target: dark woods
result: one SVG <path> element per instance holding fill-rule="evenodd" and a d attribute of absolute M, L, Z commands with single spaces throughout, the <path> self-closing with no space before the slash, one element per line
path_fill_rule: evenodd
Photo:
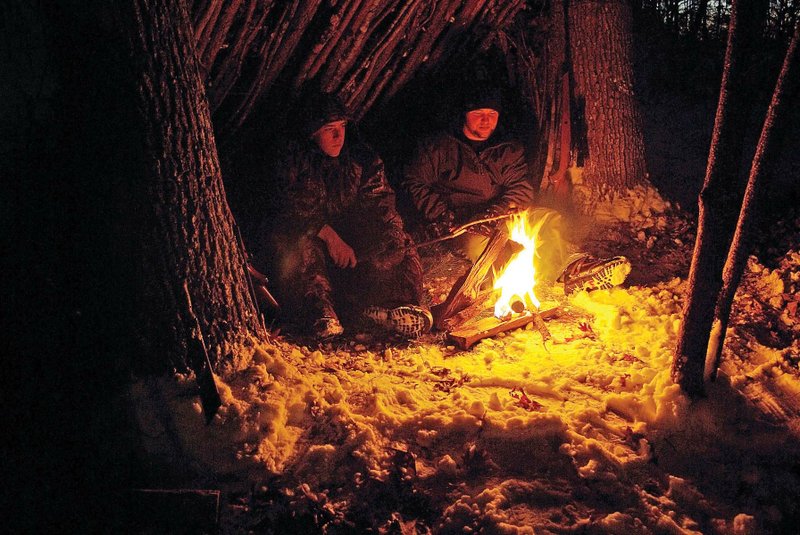
<path fill-rule="evenodd" d="M 136 338 L 143 305 L 142 282 L 148 276 L 139 261 L 141 235 L 164 235 L 144 215 L 151 195 L 133 171 L 151 165 L 167 152 L 153 151 L 156 128 L 147 133 L 134 77 L 146 71 L 145 58 L 131 55 L 127 38 L 141 20 L 121 17 L 105 2 L 53 2 L 13 0 L 0 8 L 0 157 L 4 342 L 9 388 L 4 390 L 6 415 L 20 431 L 5 460 L 18 468 L 5 484 L 20 494 L 6 493 L 5 511 L 19 511 L 11 521 L 24 531 L 37 523 L 66 532 L 102 517 L 104 502 L 91 500 L 124 483 L 136 482 L 136 468 L 127 464 L 126 415 L 117 405 L 132 370 L 152 368 L 135 349 L 155 341 Z M 286 0 L 196 0 L 184 2 L 137 2 L 187 12 L 183 46 L 195 46 L 195 61 L 185 68 L 201 80 L 190 97 L 207 108 L 210 119 L 200 139 L 179 147 L 202 147 L 197 175 L 204 180 L 194 192 L 214 191 L 218 217 L 230 239 L 237 225 L 246 230 L 260 208 L 273 152 L 289 135 L 301 109 L 299 95 L 311 82 L 342 97 L 360 129 L 350 133 L 362 136 L 383 156 L 392 180 L 420 137 L 450 122 L 465 81 L 491 80 L 505 88 L 503 127 L 515 131 L 531 149 L 532 180 L 537 186 L 544 172 L 554 89 L 562 73 L 564 44 L 550 39 L 560 27 L 551 16 L 560 8 L 597 3 L 578 0 L 565 2 L 480 0 Z M 643 112 L 644 138 L 650 178 L 669 197 L 692 209 L 700 189 L 711 136 L 729 13 L 729 1 L 631 1 L 635 94 Z M 743 160 L 749 162 L 780 64 L 800 11 L 797 0 L 776 0 L 763 4 L 764 27 L 748 58 L 748 82 L 753 95 Z M 772 186 L 776 213 L 798 201 L 796 146 L 784 149 Z M 157 326 L 183 294 L 180 287 L 169 288 L 174 300 L 145 316 Z M 193 207 L 191 200 L 173 197 L 172 182 L 165 180 L 163 207 Z M 169 273 L 175 259 L 173 251 L 159 249 L 150 262 Z M 156 125 L 171 124 L 174 109 L 155 107 Z M 214 327 L 221 341 L 247 318 Z M 155 363 L 158 370 L 184 366 L 179 357 Z M 238 245 L 224 250 L 226 262 L 240 262 Z M 581 107 L 573 109 L 574 132 L 581 132 Z M 795 109 L 790 138 L 797 138 L 799 114 Z M 229 296 L 247 310 L 245 295 Z M 186 80 L 186 72 L 179 68 L 175 79 Z M 576 142 L 575 160 L 585 149 Z M 203 280 L 218 281 L 213 270 Z M 226 212 L 229 200 L 235 220 Z"/>

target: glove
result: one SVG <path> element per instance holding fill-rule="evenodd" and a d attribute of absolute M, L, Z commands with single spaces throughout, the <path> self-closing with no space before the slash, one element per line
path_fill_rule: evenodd
<path fill-rule="evenodd" d="M 468 227 L 467 232 L 469 233 L 486 237 L 491 237 L 496 231 L 499 224 L 505 225 L 505 220 L 498 220 L 496 221 L 484 222 Z M 496 217 L 509 213 L 509 210 L 503 207 L 497 206 L 492 206 L 487 209 L 472 219 L 474 221 Z"/>
<path fill-rule="evenodd" d="M 495 222 L 489 222 L 485 223 L 482 223 L 471 226 L 467 229 L 467 233 L 481 236 L 489 238 L 494 235 L 497 227 Z"/>

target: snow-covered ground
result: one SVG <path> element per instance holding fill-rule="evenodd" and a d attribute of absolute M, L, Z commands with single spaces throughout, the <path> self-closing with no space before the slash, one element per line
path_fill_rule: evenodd
<path fill-rule="evenodd" d="M 546 322 L 552 337 L 547 343 L 532 326 L 482 341 L 466 352 L 448 344 L 441 335 L 428 335 L 411 343 L 394 344 L 359 335 L 336 343 L 306 345 L 278 336 L 256 346 L 248 369 L 217 379 L 224 403 L 211 425 L 205 426 L 192 376 L 140 381 L 132 388 L 147 456 L 190 476 L 181 485 L 223 490 L 220 530 L 227 533 L 358 533 L 784 533 L 799 520 L 800 470 L 798 447 L 800 394 L 797 292 L 800 281 L 800 251 L 797 240 L 788 239 L 767 263 L 752 257 L 737 299 L 720 376 L 702 400 L 690 402 L 669 377 L 685 290 L 685 276 L 632 277 L 622 287 L 571 296 L 545 295 L 544 307 L 559 306 L 559 313 Z M 632 246 L 657 252 L 649 236 L 668 236 L 668 229 L 649 227 L 632 233 Z M 668 247 L 687 258 L 692 244 L 673 237 Z M 643 256 L 634 260 L 634 271 L 649 269 Z M 799 220 L 787 231 L 796 238 Z"/>

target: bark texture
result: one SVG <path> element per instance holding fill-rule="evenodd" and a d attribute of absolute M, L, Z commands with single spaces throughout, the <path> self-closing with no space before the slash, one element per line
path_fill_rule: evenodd
<path fill-rule="evenodd" d="M 574 77 L 574 96 L 576 105 L 584 110 L 587 136 L 587 152 L 584 163 L 584 182 L 588 184 L 593 194 L 602 197 L 631 188 L 644 182 L 647 177 L 641 119 L 634 93 L 631 45 L 631 12 L 626 1 L 571 0 L 568 7 L 569 39 Z"/>
<path fill-rule="evenodd" d="M 744 270 L 748 255 L 752 247 L 751 239 L 753 226 L 758 215 L 758 210 L 763 208 L 761 200 L 768 187 L 769 166 L 781 145 L 786 123 L 792 103 L 796 102 L 800 80 L 798 53 L 798 41 L 800 34 L 800 25 L 797 24 L 793 38 L 789 46 L 773 93 L 753 160 L 738 221 L 730 249 L 723 270 L 723 283 L 716 309 L 706 360 L 706 379 L 715 378 L 721 360 L 723 347 L 733 300 Z"/>
<path fill-rule="evenodd" d="M 186 340 L 203 336 L 213 365 L 231 354 L 252 335 L 264 334 L 246 280 L 244 254 L 237 240 L 234 222 L 226 201 L 207 101 L 202 83 L 187 11 L 182 0 L 137 0 L 119 14 L 121 28 L 126 34 L 134 69 L 136 105 L 142 122 L 142 139 L 145 155 L 143 168 L 137 170 L 139 187 L 144 188 L 142 212 L 139 216 L 143 226 L 141 237 L 142 257 L 142 311 L 150 311 L 140 319 L 142 338 L 156 369 L 167 355 L 171 366 L 187 367 Z"/>
<path fill-rule="evenodd" d="M 570 165 L 570 161 L 562 161 L 562 127 L 570 125 L 562 125 L 564 99 L 559 97 L 564 95 L 563 82 L 571 83 L 571 68 L 569 59 L 568 36 L 563 0 L 559 0 L 551 3 L 548 31 L 548 37 L 544 50 L 542 75 L 540 83 L 534 85 L 542 85 L 532 93 L 538 96 L 535 108 L 538 120 L 538 130 L 546 135 L 539 135 L 539 144 L 537 155 L 545 160 L 534 168 L 544 168 L 541 184 L 542 189 L 552 188 L 554 180 L 550 176 L 557 169 L 565 169 Z M 571 94 L 571 87 L 566 87 L 567 94 Z M 572 147 L 568 147 L 566 152 L 570 152 Z"/>
<path fill-rule="evenodd" d="M 746 60 L 747 43 L 753 40 L 758 26 L 758 19 L 752 11 L 755 2 L 733 2 L 722 81 L 705 179 L 699 198 L 699 215 L 697 236 L 688 281 L 689 293 L 683 311 L 683 317 L 672 367 L 672 378 L 691 396 L 701 396 L 703 392 L 705 362 L 710 332 L 717 302 L 722 285 L 722 269 L 736 223 L 737 207 L 741 205 L 744 186 L 738 172 L 741 159 L 746 116 L 749 104 L 746 77 Z M 750 9 L 742 10 L 740 4 Z"/>

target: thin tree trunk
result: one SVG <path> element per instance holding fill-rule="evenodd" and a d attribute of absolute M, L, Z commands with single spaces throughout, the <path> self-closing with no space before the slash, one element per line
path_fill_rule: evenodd
<path fill-rule="evenodd" d="M 445 56 L 453 53 L 457 47 L 459 42 L 463 41 L 465 35 L 468 35 L 475 21 L 481 10 L 485 9 L 486 0 L 468 0 L 465 2 L 457 2 L 457 13 L 453 16 L 454 20 L 444 32 L 436 46 L 432 49 L 427 62 L 432 65 L 436 65 Z"/>
<path fill-rule="evenodd" d="M 723 271 L 723 284 L 716 310 L 707 352 L 705 376 L 706 380 L 715 378 L 721 360 L 723 345 L 728 325 L 732 303 L 746 263 L 747 256 L 751 248 L 751 238 L 753 222 L 756 217 L 762 195 L 768 186 L 766 182 L 769 174 L 767 169 L 781 143 L 789 113 L 790 103 L 797 95 L 799 76 L 797 51 L 800 32 L 800 25 L 798 25 L 786 54 L 765 120 L 752 164 L 742 207 L 730 250 Z"/>
<path fill-rule="evenodd" d="M 229 2 L 198 0 L 193 6 L 198 52 L 212 110 L 218 115 L 224 115 L 224 124 L 215 125 L 225 138 L 237 131 L 257 106 L 263 105 L 284 123 L 285 101 L 297 98 L 297 91 L 312 78 L 318 81 L 323 89 L 339 94 L 352 108 L 357 118 L 363 116 L 375 103 L 388 101 L 419 69 L 432 70 L 485 45 L 497 36 L 497 30 L 509 24 L 525 4 L 525 0 L 388 0 L 340 0 L 323 3 L 319 0 L 233 0 Z M 274 111 L 270 96 L 279 97 L 284 106 Z M 287 83 L 273 87 L 279 78 Z"/>
<path fill-rule="evenodd" d="M 325 63 L 338 40 L 346 29 L 348 23 L 355 14 L 359 6 L 364 0 L 343 0 L 338 4 L 336 12 L 331 16 L 327 27 L 319 37 L 316 44 L 311 48 L 311 52 L 299 70 L 293 85 L 298 88 L 306 81 L 314 78 Z"/>
<path fill-rule="evenodd" d="M 227 128 L 235 130 L 241 126 L 249 113 L 278 76 L 298 44 L 305 30 L 322 0 L 301 0 L 299 7 L 293 4 L 291 9 L 286 7 L 277 28 L 271 33 L 269 37 L 259 50 L 260 61 L 256 76 L 251 82 L 242 101 L 233 113 L 227 124 Z"/>
<path fill-rule="evenodd" d="M 334 54 L 338 59 L 331 67 L 326 70 L 321 82 L 322 86 L 340 83 L 343 78 L 354 66 L 367 40 L 374 30 L 396 7 L 397 0 L 392 0 L 381 4 L 371 3 L 363 4 L 360 8 L 359 12 L 344 35 L 336 45 Z"/>
<path fill-rule="evenodd" d="M 564 151 L 558 151 L 561 147 L 563 128 L 571 126 L 560 123 L 564 113 L 564 82 L 570 80 L 569 71 L 571 70 L 569 56 L 568 27 L 566 23 L 565 4 L 564 0 L 558 0 L 552 3 L 549 20 L 550 28 L 546 46 L 544 77 L 541 92 L 544 105 L 539 108 L 539 132 L 546 132 L 548 136 L 539 136 L 542 140 L 546 139 L 546 145 L 541 142 L 538 151 L 541 156 L 539 162 L 543 164 L 543 171 L 540 187 L 545 191 L 553 186 L 551 174 L 556 166 L 565 170 L 570 165 L 570 161 L 561 161 Z M 571 93 L 568 86 L 566 92 Z M 567 151 L 572 151 L 570 146 Z"/>
<path fill-rule="evenodd" d="M 415 28 L 415 21 L 419 19 L 424 3 L 420 0 L 411 0 L 399 10 L 397 17 L 392 25 L 370 51 L 359 67 L 343 84 L 343 97 L 349 109 L 354 110 L 364 109 L 362 104 L 367 95 L 374 92 L 378 93 L 388 81 L 388 76 L 394 75 L 394 69 L 386 66 L 397 64 L 401 58 L 396 53 L 397 49 L 408 48 Z"/>
<path fill-rule="evenodd" d="M 683 317 L 672 367 L 672 378 L 691 396 L 702 396 L 705 361 L 709 335 L 720 290 L 722 285 L 721 272 L 734 229 L 736 218 L 735 207 L 740 206 L 744 187 L 739 178 L 739 165 L 746 122 L 747 99 L 745 57 L 747 37 L 752 38 L 756 24 L 740 7 L 740 2 L 733 1 L 722 81 L 705 180 L 699 198 L 699 216 L 697 236 L 688 281 L 689 293 L 683 311 Z"/>
<path fill-rule="evenodd" d="M 365 103 L 369 107 L 380 97 L 384 102 L 393 96 L 409 79 L 423 62 L 427 62 L 437 38 L 447 35 L 446 25 L 454 25 L 455 14 L 460 4 L 451 0 L 440 5 L 441 9 L 433 12 L 434 22 L 422 32 L 418 31 L 417 39 L 410 48 L 410 52 L 399 67 L 395 71 L 391 77 L 385 76 L 381 82 L 381 87 L 388 87 L 387 91 L 374 92 Z"/>
<path fill-rule="evenodd" d="M 706 20 L 708 8 L 708 0 L 699 0 L 695 13 L 693 14 L 691 32 L 696 38 L 705 38 L 707 35 L 707 29 Z"/>
<path fill-rule="evenodd" d="M 214 65 L 208 65 L 209 75 L 207 81 L 208 91 L 207 95 L 212 111 L 216 111 L 228 95 L 238 80 L 246 57 L 269 15 L 274 4 L 274 0 L 252 1 L 247 3 L 247 8 L 237 26 L 237 30 L 231 37 L 231 46 L 223 60 Z"/>
<path fill-rule="evenodd" d="M 231 0 L 226 4 L 220 18 L 219 10 L 213 20 L 213 25 L 209 24 L 198 36 L 196 32 L 202 29 L 200 28 L 195 29 L 197 47 L 196 52 L 202 73 L 202 79 L 206 79 L 217 56 L 222 47 L 233 22 L 240 9 L 242 4 L 242 0 Z"/>

